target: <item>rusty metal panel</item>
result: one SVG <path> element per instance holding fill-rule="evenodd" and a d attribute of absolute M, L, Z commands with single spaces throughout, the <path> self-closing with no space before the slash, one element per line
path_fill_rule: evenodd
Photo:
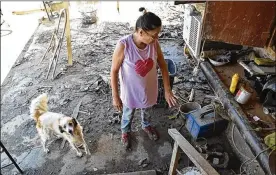
<path fill-rule="evenodd" d="M 220 41 L 233 44 L 252 46 L 259 47 L 264 47 L 268 43 L 274 24 L 275 26 L 276 6 L 276 1 L 268 1 L 264 2 L 258 1 L 239 1 L 221 2 L 212 2 L 207 2 L 206 7 L 204 19 L 203 30 L 203 37 L 215 41 Z"/>

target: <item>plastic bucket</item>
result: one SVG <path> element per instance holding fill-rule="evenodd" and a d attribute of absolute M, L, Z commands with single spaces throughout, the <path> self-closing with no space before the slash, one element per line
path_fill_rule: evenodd
<path fill-rule="evenodd" d="M 176 74 L 177 70 L 177 69 L 176 65 L 174 61 L 170 59 L 165 59 L 166 62 L 168 67 L 169 76 L 171 89 L 173 88 L 174 78 Z M 164 105 L 162 104 L 166 104 L 166 101 L 164 95 L 164 89 L 162 76 L 160 73 L 158 76 L 158 95 L 157 104 Z"/>
<path fill-rule="evenodd" d="M 180 106 L 179 109 L 180 115 L 184 118 L 186 118 L 188 114 L 197 110 L 201 109 L 201 105 L 196 102 L 190 102 L 186 103 Z"/>
<path fill-rule="evenodd" d="M 237 94 L 236 93 L 235 99 L 238 103 L 242 104 L 246 104 L 250 98 L 252 94 L 253 93 L 248 92 L 244 87 L 241 87 Z"/>

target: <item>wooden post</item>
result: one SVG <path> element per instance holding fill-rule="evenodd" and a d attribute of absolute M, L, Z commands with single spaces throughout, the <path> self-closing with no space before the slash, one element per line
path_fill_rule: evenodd
<path fill-rule="evenodd" d="M 180 150 L 178 145 L 176 141 L 174 144 L 174 146 L 172 156 L 170 165 L 169 174 L 170 175 L 176 175 L 176 169 L 178 165 L 178 161 L 180 157 Z"/>
<path fill-rule="evenodd" d="M 119 0 L 117 0 L 117 9 L 118 13 L 120 13 L 119 2 Z"/>
<path fill-rule="evenodd" d="M 67 17 L 66 26 L 65 35 L 66 33 L 67 49 L 67 53 L 68 63 L 71 67 L 73 63 L 72 58 L 72 50 L 71 41 L 70 26 L 69 8 L 69 3 L 68 1 L 64 1 L 66 10 Z"/>

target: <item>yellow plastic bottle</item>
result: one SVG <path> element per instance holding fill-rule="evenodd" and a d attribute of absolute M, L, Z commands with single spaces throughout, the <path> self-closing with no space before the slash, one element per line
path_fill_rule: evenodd
<path fill-rule="evenodd" d="M 237 73 L 233 75 L 232 78 L 231 84 L 230 87 L 230 92 L 233 94 L 235 91 L 239 80 L 239 76 Z"/>

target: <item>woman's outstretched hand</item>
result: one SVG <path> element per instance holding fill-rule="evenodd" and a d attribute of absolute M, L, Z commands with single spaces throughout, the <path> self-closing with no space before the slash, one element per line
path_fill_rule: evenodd
<path fill-rule="evenodd" d="M 166 91 L 165 94 L 165 98 L 170 108 L 176 106 L 177 105 L 177 101 L 173 93 L 171 92 L 173 91 Z"/>

